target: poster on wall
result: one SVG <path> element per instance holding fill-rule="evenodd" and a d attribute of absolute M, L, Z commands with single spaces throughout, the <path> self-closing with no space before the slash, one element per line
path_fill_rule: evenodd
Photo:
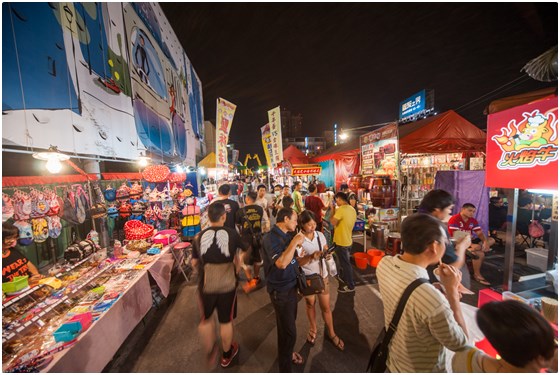
<path fill-rule="evenodd" d="M 398 142 L 398 128 L 396 123 L 385 126 L 386 127 L 368 133 L 360 137 L 360 146 L 362 158 L 362 173 L 364 176 L 377 175 L 387 175 L 394 179 L 398 179 Z"/>
<path fill-rule="evenodd" d="M 66 152 L 132 159 L 147 151 L 166 161 L 181 161 L 194 166 L 196 145 L 202 141 L 204 132 L 201 82 L 158 3 L 46 3 L 22 3 L 2 3 L 3 59 L 3 92 L 13 93 L 2 97 L 3 124 L 2 128 L 3 144 L 47 150 L 51 144 Z"/>
<path fill-rule="evenodd" d="M 556 96 L 552 95 L 541 100 L 492 114 L 488 116 L 486 176 L 486 186 L 491 187 L 529 189 L 543 189 L 558 190 L 558 100 Z"/>

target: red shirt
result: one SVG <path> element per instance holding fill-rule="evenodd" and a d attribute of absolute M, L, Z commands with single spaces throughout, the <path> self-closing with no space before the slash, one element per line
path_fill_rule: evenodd
<path fill-rule="evenodd" d="M 460 212 L 450 218 L 448 224 L 448 230 L 451 236 L 453 236 L 453 233 L 457 230 L 470 233 L 471 235 L 475 235 L 476 233 L 481 231 L 481 228 L 479 224 L 476 219 L 472 218 L 467 219 L 467 221 L 463 221 Z"/>
<path fill-rule="evenodd" d="M 311 195 L 310 195 L 306 197 L 305 202 L 305 207 L 306 209 L 311 211 L 315 214 L 316 220 L 318 224 L 321 223 L 322 219 L 322 209 L 324 206 L 323 202 L 319 197 Z"/>

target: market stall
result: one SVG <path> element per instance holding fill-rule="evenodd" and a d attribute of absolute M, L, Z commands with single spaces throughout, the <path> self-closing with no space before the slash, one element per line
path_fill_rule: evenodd
<path fill-rule="evenodd" d="M 435 176 L 438 171 L 463 170 L 484 170 L 484 157 L 486 134 L 481 130 L 455 112 L 451 110 L 441 114 L 408 124 L 399 127 L 399 144 L 401 155 L 400 163 L 402 192 L 400 205 L 404 215 L 411 214 L 427 192 L 434 188 Z"/>
<path fill-rule="evenodd" d="M 311 162 L 320 164 L 322 168 L 322 173 L 319 177 L 319 179 L 324 181 L 328 187 L 332 187 L 336 190 L 339 190 L 341 184 L 346 183 L 351 175 L 359 173 L 360 167 L 360 157 L 359 159 L 360 147 L 359 138 L 352 139 L 347 142 L 331 148 L 321 154 L 311 158 Z M 332 184 L 327 183 L 327 181 L 332 181 L 334 176 L 334 183 Z"/>

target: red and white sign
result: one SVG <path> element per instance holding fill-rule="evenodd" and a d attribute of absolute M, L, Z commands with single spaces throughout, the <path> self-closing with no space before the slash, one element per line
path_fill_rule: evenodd
<path fill-rule="evenodd" d="M 322 170 L 322 167 L 318 165 L 310 165 L 306 166 L 293 166 L 291 175 L 294 176 L 303 176 L 316 175 L 320 175 Z"/>
<path fill-rule="evenodd" d="M 486 186 L 491 187 L 529 189 L 558 189 L 558 97 L 550 96 L 541 100 L 492 114 L 488 116 L 486 179 Z"/>

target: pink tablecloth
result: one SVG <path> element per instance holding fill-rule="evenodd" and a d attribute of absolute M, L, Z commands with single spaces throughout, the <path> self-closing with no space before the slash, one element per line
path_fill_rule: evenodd
<path fill-rule="evenodd" d="M 169 293 L 171 275 L 174 259 L 168 246 L 166 247 L 154 262 L 150 264 L 142 271 L 143 273 L 110 308 L 91 326 L 89 330 L 80 336 L 75 344 L 62 352 L 55 354 L 52 362 L 42 371 L 46 372 L 67 373 L 79 372 L 98 373 L 106 366 L 128 336 L 148 312 L 152 305 L 152 297 L 148 273 L 153 277 L 163 294 L 166 298 Z"/>

